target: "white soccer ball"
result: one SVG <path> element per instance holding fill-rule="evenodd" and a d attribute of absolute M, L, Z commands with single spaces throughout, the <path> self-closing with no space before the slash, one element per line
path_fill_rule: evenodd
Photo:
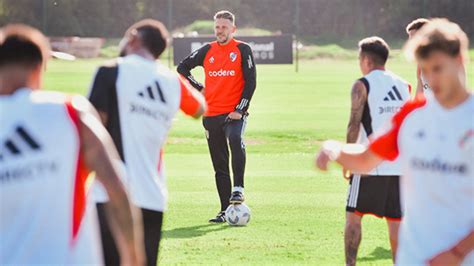
<path fill-rule="evenodd" d="M 248 224 L 250 220 L 251 216 L 250 208 L 245 204 L 243 203 L 241 204 L 231 204 L 226 210 L 225 214 L 227 223 L 232 226 L 244 226 Z"/>

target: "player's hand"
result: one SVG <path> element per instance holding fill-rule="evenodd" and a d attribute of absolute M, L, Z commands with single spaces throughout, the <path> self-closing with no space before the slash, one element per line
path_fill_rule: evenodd
<path fill-rule="evenodd" d="M 349 181 L 350 179 L 351 174 L 352 174 L 350 170 L 344 168 L 342 169 L 343 173 L 343 177 L 347 180 Z"/>
<path fill-rule="evenodd" d="M 444 252 L 440 253 L 428 261 L 429 266 L 442 266 L 447 265 L 454 266 L 461 265 L 462 261 L 462 258 L 458 257 L 450 250 Z"/>
<path fill-rule="evenodd" d="M 315 161 L 315 166 L 319 169 L 323 171 L 327 171 L 329 162 L 331 161 L 327 153 L 322 149 L 321 149 L 318 154 Z"/>
<path fill-rule="evenodd" d="M 334 161 L 338 158 L 340 154 L 342 149 L 342 145 L 339 141 L 329 140 L 322 143 L 322 146 L 318 155 L 317 156 L 315 163 L 317 167 L 321 170 L 326 171 L 328 165 L 330 161 Z"/>
<path fill-rule="evenodd" d="M 236 111 L 229 113 L 228 117 L 227 118 L 231 120 L 238 120 L 242 119 L 242 116 L 244 116 L 240 113 Z"/>

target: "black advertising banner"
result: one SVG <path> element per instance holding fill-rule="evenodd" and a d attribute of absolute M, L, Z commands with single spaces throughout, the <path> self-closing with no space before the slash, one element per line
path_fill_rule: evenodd
<path fill-rule="evenodd" d="M 275 35 L 273 36 L 242 36 L 236 37 L 236 39 L 248 43 L 251 47 L 253 51 L 254 59 L 257 64 L 292 64 L 293 60 L 293 50 L 292 45 L 293 39 L 292 35 Z M 215 40 L 215 37 L 211 36 L 204 37 L 193 37 L 173 38 L 173 52 L 174 64 L 176 65 L 183 59 L 191 53 L 207 43 Z"/>

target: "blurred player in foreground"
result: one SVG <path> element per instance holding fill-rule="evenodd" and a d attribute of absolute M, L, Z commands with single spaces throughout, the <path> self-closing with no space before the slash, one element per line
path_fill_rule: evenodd
<path fill-rule="evenodd" d="M 38 31 L 25 25 L 8 25 L 0 30 L 0 113 L 0 218 L 0 264 L 102 264 L 99 234 L 97 230 L 97 219 L 94 211 L 89 211 L 94 205 L 87 205 L 86 184 L 89 169 L 96 172 L 98 181 L 105 187 L 110 199 L 106 214 L 107 220 L 113 230 L 113 234 L 119 245 L 120 256 L 125 263 L 141 265 L 145 262 L 140 240 L 141 224 L 131 218 L 133 213 L 123 186 L 118 177 L 118 172 L 113 162 L 118 156 L 111 139 L 101 124 L 95 110 L 88 101 L 79 96 L 68 96 L 60 93 L 40 91 L 43 73 L 50 51 L 46 38 Z"/>
<path fill-rule="evenodd" d="M 400 265 L 472 265 L 474 261 L 474 134 L 474 97 L 467 87 L 464 66 L 467 62 L 468 40 L 466 35 L 457 24 L 441 19 L 433 19 L 411 38 L 406 45 L 405 51 L 415 57 L 433 92 L 433 96 L 418 94 L 414 100 L 409 102 L 393 117 L 391 126 L 372 140 L 368 148 L 360 145 L 343 144 L 335 141 L 325 141 L 316 160 L 317 167 L 326 171 L 329 161 L 336 161 L 348 170 L 361 172 L 369 171 L 385 160 L 400 159 L 402 166 L 401 191 L 404 216 L 400 227 L 399 242 L 396 263 Z"/>
<path fill-rule="evenodd" d="M 156 265 L 157 261 L 163 216 L 167 203 L 167 190 L 163 162 L 163 149 L 173 120 L 177 112 L 181 109 L 185 114 L 198 118 L 205 112 L 206 107 L 204 97 L 183 78 L 160 63 L 156 61 L 167 47 L 168 39 L 168 32 L 161 22 L 155 20 L 147 19 L 132 25 L 126 32 L 120 44 L 121 56 L 113 63 L 99 68 L 95 77 L 90 94 L 90 101 L 97 109 L 104 124 L 111 135 L 126 169 L 128 179 L 124 182 L 129 190 L 133 204 L 139 207 L 143 216 L 145 247 L 148 265 Z M 119 265 L 119 257 L 108 225 L 104 219 L 104 204 L 107 200 L 97 187 L 96 192 L 105 259 L 107 265 Z"/>
<path fill-rule="evenodd" d="M 359 63 L 360 69 L 364 76 L 356 81 L 353 85 L 351 95 L 351 110 L 346 139 L 347 143 L 355 143 L 366 145 L 376 132 L 382 128 L 403 105 L 410 97 L 410 85 L 405 81 L 384 67 L 389 56 L 389 47 L 385 41 L 378 37 L 370 37 L 359 41 Z M 388 228 L 393 257 L 395 257 L 399 224 L 402 214 L 400 205 L 399 188 L 399 177 L 401 173 L 399 162 L 383 162 L 370 172 L 356 172 L 349 176 L 344 172 L 345 178 L 351 179 L 346 207 L 346 221 L 344 238 L 345 244 L 346 265 L 355 265 L 358 250 L 362 237 L 361 223 L 363 215 L 368 214 L 387 219 Z"/>

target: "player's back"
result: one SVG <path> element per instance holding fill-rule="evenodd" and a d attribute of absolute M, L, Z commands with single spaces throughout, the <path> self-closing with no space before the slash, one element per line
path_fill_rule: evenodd
<path fill-rule="evenodd" d="M 364 110 L 359 137 L 357 143 L 367 145 L 370 139 L 375 137 L 372 133 L 380 132 L 382 128 L 390 126 L 390 122 L 393 115 L 398 112 L 405 102 L 410 99 L 410 85 L 405 81 L 390 71 L 382 70 L 373 70 L 361 79 L 367 90 L 367 104 Z M 393 162 L 383 162 L 370 173 L 376 175 L 400 175 L 401 171 L 398 161 Z"/>
<path fill-rule="evenodd" d="M 66 96 L 57 93 L 37 92 L 25 88 L 17 90 L 13 95 L 0 96 L 0 122 L 2 129 L 0 133 L 0 237 L 0 264 L 7 264 L 65 264 L 74 262 L 71 257 L 79 234 L 84 233 L 80 226 L 85 208 L 85 183 L 87 173 L 80 160 L 80 142 L 77 127 L 77 117 L 71 106 L 66 103 Z M 96 243 L 90 243 L 92 249 Z"/>
<path fill-rule="evenodd" d="M 118 73 L 116 82 L 117 98 L 122 137 L 123 157 L 127 171 L 127 181 L 134 203 L 143 208 L 161 211 L 165 210 L 167 193 L 162 165 L 162 150 L 173 119 L 180 107 L 181 91 L 181 86 L 177 75 L 161 64 L 154 61 L 148 60 L 136 55 L 130 55 L 118 60 Z"/>

